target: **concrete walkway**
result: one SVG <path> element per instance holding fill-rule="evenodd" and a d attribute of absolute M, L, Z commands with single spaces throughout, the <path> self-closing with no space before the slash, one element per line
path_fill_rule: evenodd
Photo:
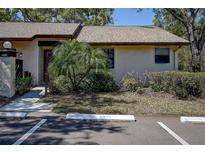
<path fill-rule="evenodd" d="M 0 108 L 0 111 L 3 112 L 37 112 L 51 112 L 52 106 L 53 108 L 55 104 L 51 103 L 35 103 L 45 94 L 44 87 L 36 87 L 32 89 L 27 93 L 8 104 Z"/>

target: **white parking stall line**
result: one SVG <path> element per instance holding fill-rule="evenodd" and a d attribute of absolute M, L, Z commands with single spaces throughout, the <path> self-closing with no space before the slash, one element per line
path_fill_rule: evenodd
<path fill-rule="evenodd" d="M 47 121 L 47 119 L 43 119 L 39 122 L 25 134 L 12 145 L 20 145 L 21 144 L 31 135 L 43 124 Z"/>
<path fill-rule="evenodd" d="M 189 145 L 189 143 L 188 143 L 183 139 L 179 136 L 173 131 L 164 124 L 161 122 L 156 122 L 164 129 L 172 136 L 179 142 L 183 145 Z"/>

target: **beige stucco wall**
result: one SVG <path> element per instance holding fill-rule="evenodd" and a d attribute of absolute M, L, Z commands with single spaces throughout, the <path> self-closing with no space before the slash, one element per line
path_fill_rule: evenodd
<path fill-rule="evenodd" d="M 59 40 L 61 39 L 47 38 L 41 38 L 31 41 L 12 41 L 13 48 L 16 48 L 16 50 L 18 53 L 22 53 L 22 57 L 19 56 L 19 54 L 17 54 L 17 58 L 23 60 L 23 71 L 27 71 L 31 72 L 33 80 L 33 85 L 37 85 L 42 84 L 43 80 L 43 56 L 44 56 L 43 52 L 40 47 L 39 49 L 38 42 L 38 41 L 45 40 L 49 41 L 50 40 Z M 0 41 L 0 46 L 2 46 L 3 41 Z"/>
<path fill-rule="evenodd" d="M 118 82 L 123 78 L 123 76 L 129 72 L 138 72 L 139 74 L 143 74 L 144 72 L 151 71 L 159 71 L 172 70 L 177 69 L 177 55 L 175 55 L 176 56 L 175 61 L 175 67 L 174 69 L 174 52 L 172 51 L 176 50 L 176 46 L 106 46 L 114 49 L 115 68 L 111 70 L 113 73 L 115 77 Z M 13 45 L 17 50 L 17 52 L 22 52 L 23 54 L 22 58 L 23 60 L 23 70 L 26 71 L 30 71 L 34 80 L 33 81 L 34 85 L 37 85 L 42 83 L 43 79 L 43 54 L 42 50 L 38 47 L 38 41 L 41 40 L 60 40 L 58 39 L 51 39 L 47 38 L 49 39 L 36 39 L 32 41 L 24 42 L 19 41 L 13 42 L 12 41 Z M 154 59 L 155 61 L 154 55 L 155 57 L 155 48 L 159 48 L 161 47 L 170 48 L 170 63 L 168 64 L 155 64 Z M 103 48 L 107 48 L 104 45 Z"/>
<path fill-rule="evenodd" d="M 176 50 L 172 47 L 168 47 L 170 48 L 170 63 L 166 64 L 155 64 L 155 48 L 164 47 L 162 46 L 155 46 L 145 47 L 147 46 L 126 47 L 120 46 L 122 47 L 114 47 L 114 59 L 115 57 L 114 64 L 114 69 L 112 69 L 112 71 L 117 81 L 120 82 L 125 75 L 129 72 L 130 73 L 134 72 L 136 74 L 142 75 L 143 73 L 152 71 L 158 71 L 173 70 L 177 69 L 177 57 L 175 53 L 175 65 L 174 62 L 174 52 L 172 51 Z"/>
<path fill-rule="evenodd" d="M 39 71 L 38 73 L 39 67 L 39 52 L 38 41 L 36 40 L 32 41 L 20 41 L 12 42 L 13 46 L 13 48 L 16 48 L 16 50 L 18 53 L 22 53 L 22 57 L 19 56 L 19 54 L 17 54 L 17 58 L 22 59 L 23 61 L 23 71 L 27 71 L 31 72 L 33 79 L 33 85 L 36 85 L 40 83 L 39 80 Z"/>

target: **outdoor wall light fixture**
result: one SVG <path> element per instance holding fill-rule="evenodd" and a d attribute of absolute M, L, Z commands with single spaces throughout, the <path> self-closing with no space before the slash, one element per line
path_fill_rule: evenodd
<path fill-rule="evenodd" d="M 11 49 L 12 47 L 12 43 L 10 41 L 6 41 L 3 43 L 3 47 L 6 49 Z"/>
<path fill-rule="evenodd" d="M 23 55 L 22 51 L 21 53 L 20 51 L 19 56 L 22 57 Z"/>

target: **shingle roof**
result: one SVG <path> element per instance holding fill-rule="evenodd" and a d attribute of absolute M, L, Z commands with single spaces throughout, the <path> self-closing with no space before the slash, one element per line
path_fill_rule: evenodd
<path fill-rule="evenodd" d="M 61 36 L 68 36 L 73 35 L 80 24 L 74 23 L 19 23 L 21 22 L 17 23 L 8 22 L 4 23 L 0 23 L 0 39 L 4 39 L 9 38 L 9 39 L 13 38 L 13 39 L 17 38 L 30 39 L 35 37 L 39 35 L 56 35 L 60 37 Z"/>
<path fill-rule="evenodd" d="M 82 41 L 95 44 L 156 44 L 160 44 L 158 43 L 165 44 L 185 44 L 189 43 L 188 41 L 173 34 L 154 26 L 84 26 L 81 31 L 77 38 L 80 41 Z"/>
<path fill-rule="evenodd" d="M 37 37 L 44 37 L 48 36 L 53 37 L 73 37 L 77 35 L 77 39 L 80 41 L 96 44 L 160 44 L 185 44 L 189 43 L 188 41 L 175 35 L 168 32 L 157 27 L 151 26 L 85 26 L 81 28 L 80 24 L 76 23 L 17 23 L 8 22 L 4 23 L 0 23 L 0 40 L 12 39 L 25 40 L 31 40 Z"/>

